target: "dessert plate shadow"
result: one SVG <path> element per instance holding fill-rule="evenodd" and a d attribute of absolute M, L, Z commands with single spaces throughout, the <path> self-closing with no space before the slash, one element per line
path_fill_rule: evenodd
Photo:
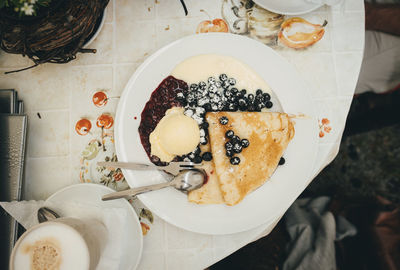
<path fill-rule="evenodd" d="M 139 195 L 139 199 L 155 214 L 172 224 L 183 229 L 194 232 L 206 234 L 230 234 L 245 231 L 276 219 L 288 208 L 304 189 L 309 181 L 316 157 L 318 142 L 318 124 L 315 105 L 310 96 L 306 85 L 293 66 L 277 53 L 267 46 L 254 40 L 239 35 L 216 33 L 204 34 L 189 36 L 174 42 L 164 47 L 152 55 L 135 71 L 125 88 L 118 104 L 115 127 L 115 136 L 116 150 L 119 161 L 131 162 L 150 163 L 141 143 L 138 131 L 141 113 L 152 92 L 173 69 L 177 64 L 192 56 L 203 54 L 218 54 L 231 56 L 248 65 L 263 78 L 272 89 L 277 97 L 284 112 L 292 114 L 301 114 L 306 116 L 295 120 L 295 135 L 284 155 L 286 162 L 284 166 L 279 166 L 271 178 L 262 186 L 244 198 L 242 202 L 235 206 L 217 205 L 199 205 L 188 202 L 186 195 L 172 188 L 165 189 L 145 194 Z M 130 186 L 135 187 L 156 183 L 163 181 L 161 174 L 154 171 L 144 171 L 122 170 Z"/>

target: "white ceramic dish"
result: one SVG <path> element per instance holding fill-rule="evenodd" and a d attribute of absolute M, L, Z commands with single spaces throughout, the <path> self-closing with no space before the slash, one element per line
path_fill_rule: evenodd
<path fill-rule="evenodd" d="M 285 112 L 294 114 L 301 113 L 309 117 L 301 119 L 296 119 L 296 134 L 284 155 L 287 164 L 278 168 L 269 181 L 246 197 L 242 202 L 235 206 L 231 207 L 224 205 L 199 205 L 188 202 L 186 195 L 172 188 L 165 189 L 140 195 L 139 198 L 151 211 L 171 224 L 190 231 L 207 234 L 231 234 L 251 229 L 273 220 L 288 208 L 306 186 L 316 157 L 318 134 L 318 126 L 315 107 L 309 95 L 307 88 L 295 69 L 284 59 L 269 47 L 254 40 L 239 35 L 216 33 L 204 34 L 189 36 L 174 42 L 161 49 L 148 58 L 136 71 L 129 81 L 118 104 L 115 127 L 116 150 L 119 161 L 150 162 L 139 139 L 138 129 L 141 113 L 152 92 L 177 64 L 187 58 L 195 55 L 212 53 L 232 56 L 253 68 L 271 87 L 277 96 Z M 135 187 L 163 181 L 161 174 L 153 171 L 145 171 L 123 170 L 124 174 L 130 186 Z"/>
<path fill-rule="evenodd" d="M 254 0 L 254 2 L 265 9 L 279 14 L 290 15 L 298 15 L 308 13 L 322 6 L 322 4 L 315 3 L 304 1 L 306 0 Z"/>
<path fill-rule="evenodd" d="M 104 25 L 106 16 L 107 9 L 104 9 L 99 26 L 97 27 L 96 31 L 90 39 L 85 43 L 83 47 L 86 48 L 95 40 L 101 31 Z"/>
<path fill-rule="evenodd" d="M 68 202 L 87 204 L 104 208 L 125 208 L 127 212 L 127 226 L 132 229 L 126 231 L 127 234 L 124 237 L 125 241 L 124 241 L 122 249 L 124 253 L 122 255 L 119 269 L 123 270 L 127 269 L 132 270 L 136 269 L 139 263 L 141 257 L 143 244 L 143 239 L 141 227 L 139 220 L 132 206 L 128 201 L 123 199 L 110 201 L 102 201 L 101 198 L 104 195 L 114 191 L 114 190 L 99 184 L 84 183 L 66 187 L 58 191 L 49 197 L 46 201 L 58 203 L 63 202 L 67 203 Z"/>

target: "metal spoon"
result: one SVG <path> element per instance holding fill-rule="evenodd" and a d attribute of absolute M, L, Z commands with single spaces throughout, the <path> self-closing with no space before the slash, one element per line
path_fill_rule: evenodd
<path fill-rule="evenodd" d="M 39 223 L 42 223 L 51 220 L 53 220 L 60 217 L 56 212 L 46 207 L 42 207 L 38 209 L 37 216 Z"/>
<path fill-rule="evenodd" d="M 204 183 L 207 177 L 206 172 L 202 169 L 190 169 L 188 170 L 182 170 L 179 174 L 174 177 L 172 181 L 164 183 L 156 184 L 142 187 L 134 188 L 118 192 L 114 192 L 103 196 L 102 199 L 104 201 L 116 199 L 121 198 L 128 198 L 143 193 L 160 189 L 167 187 L 172 186 L 179 190 L 184 191 L 189 191 L 200 188 Z"/>

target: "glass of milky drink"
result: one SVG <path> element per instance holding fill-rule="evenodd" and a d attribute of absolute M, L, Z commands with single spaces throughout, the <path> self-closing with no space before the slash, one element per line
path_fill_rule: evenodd
<path fill-rule="evenodd" d="M 29 229 L 19 238 L 13 249 L 10 259 L 10 270 L 21 270 L 25 269 L 34 270 L 58 270 L 71 269 L 78 270 L 83 269 L 87 270 L 91 269 L 95 269 L 100 258 L 101 253 L 107 241 L 107 231 L 104 225 L 99 221 L 92 219 L 60 218 L 53 221 L 44 222 Z"/>

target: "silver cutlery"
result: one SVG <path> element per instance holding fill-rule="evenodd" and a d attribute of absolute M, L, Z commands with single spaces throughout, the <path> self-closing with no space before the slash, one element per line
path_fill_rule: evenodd
<path fill-rule="evenodd" d="M 46 207 L 41 207 L 40 209 L 39 207 L 37 214 L 38 222 L 41 223 L 48 221 L 50 221 L 60 217 L 56 212 Z"/>
<path fill-rule="evenodd" d="M 114 192 L 103 196 L 102 199 L 104 201 L 122 198 L 128 198 L 140 194 L 164 188 L 171 186 L 177 189 L 185 192 L 200 188 L 206 180 L 207 176 L 206 172 L 202 169 L 197 169 L 193 168 L 180 171 L 172 180 L 173 181 L 163 183 L 146 186 L 135 188 L 130 189 L 118 192 Z"/>
<path fill-rule="evenodd" d="M 197 166 L 202 164 L 196 164 L 192 162 L 170 162 L 168 165 L 164 166 L 158 166 L 150 164 L 143 164 L 131 162 L 98 162 L 97 165 L 100 166 L 118 168 L 126 169 L 139 170 L 150 170 L 154 169 L 158 170 L 162 170 L 173 175 L 177 175 L 180 171 L 187 169 L 193 169 L 195 165 Z"/>

